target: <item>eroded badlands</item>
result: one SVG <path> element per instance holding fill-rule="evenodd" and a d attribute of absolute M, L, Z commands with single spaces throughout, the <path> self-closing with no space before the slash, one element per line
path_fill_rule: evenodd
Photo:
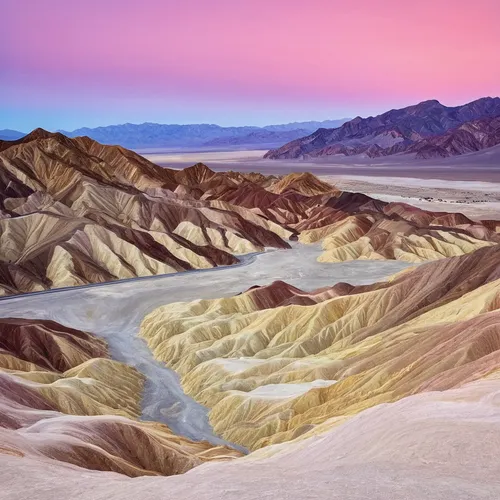
<path fill-rule="evenodd" d="M 161 168 L 137 154 L 117 146 L 104 146 L 86 137 L 72 139 L 38 129 L 18 141 L 0 141 L 0 294 L 5 295 L 116 280 L 237 264 L 238 256 L 271 248 L 289 248 L 289 241 L 298 239 L 305 243 L 323 241 L 325 253 L 319 258 L 327 263 L 358 259 L 392 259 L 414 262 L 460 255 L 498 243 L 497 222 L 489 220 L 474 221 L 462 215 L 421 210 L 402 203 L 386 203 L 359 193 L 343 192 L 307 173 L 275 177 L 256 173 L 214 172 L 201 163 L 183 170 Z"/>
<path fill-rule="evenodd" d="M 1 220 L 0 225 L 0 328 L 0 498 L 166 498 L 231 499 L 271 498 L 378 499 L 491 499 L 500 497 L 499 467 L 500 437 L 500 252 L 497 220 L 472 220 L 459 213 L 425 211 L 403 203 L 387 203 L 359 193 L 343 192 L 307 173 L 281 177 L 213 171 L 201 163 L 181 171 L 163 169 L 122 148 L 101 145 L 87 138 L 72 139 L 38 130 L 18 141 L 0 143 Z"/>

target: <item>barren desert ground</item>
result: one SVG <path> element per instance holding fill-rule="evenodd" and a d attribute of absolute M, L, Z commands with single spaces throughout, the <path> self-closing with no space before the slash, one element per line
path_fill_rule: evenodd
<path fill-rule="evenodd" d="M 175 168 L 184 168 L 199 162 L 207 164 L 212 170 L 219 171 L 232 170 L 246 172 L 256 171 L 269 175 L 284 175 L 291 172 L 309 171 L 342 190 L 356 192 L 361 192 L 385 201 L 401 201 L 428 210 L 452 212 L 460 212 L 475 220 L 500 218 L 500 173 L 495 166 L 500 158 L 500 148 L 493 148 L 487 152 L 436 160 L 411 160 L 404 157 L 378 159 L 343 157 L 333 157 L 310 160 L 266 160 L 262 158 L 265 150 L 213 151 L 165 152 L 159 150 L 144 150 L 140 153 L 154 163 Z"/>

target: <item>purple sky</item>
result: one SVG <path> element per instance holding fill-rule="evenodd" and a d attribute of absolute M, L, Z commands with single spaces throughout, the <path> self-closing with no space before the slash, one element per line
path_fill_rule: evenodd
<path fill-rule="evenodd" d="M 167 0 L 1 0 L 3 25 L 0 31 L 0 128 L 30 129 L 39 126 L 69 129 L 126 122 L 198 123 L 207 122 L 225 125 L 264 124 L 373 114 L 433 97 L 451 106 L 487 95 L 500 95 L 500 0 L 356 0 Z"/>

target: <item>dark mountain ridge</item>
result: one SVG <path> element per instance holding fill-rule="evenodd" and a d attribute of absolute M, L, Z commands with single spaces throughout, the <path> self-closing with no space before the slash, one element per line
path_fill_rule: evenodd
<path fill-rule="evenodd" d="M 332 129 L 322 128 L 310 135 L 290 142 L 280 148 L 269 151 L 264 157 L 274 159 L 282 159 L 326 156 L 340 154 L 348 156 L 363 154 L 372 157 L 403 153 L 420 152 L 418 144 L 422 141 L 421 147 L 430 145 L 426 142 L 430 137 L 436 138 L 469 122 L 500 116 L 500 98 L 485 97 L 461 106 L 448 107 L 435 100 L 424 101 L 419 104 L 396 110 L 391 110 L 378 116 L 365 118 L 357 117 L 337 128 Z M 455 138 L 456 147 L 447 149 L 447 155 L 458 154 L 471 151 L 466 142 L 463 146 L 459 146 L 460 133 L 456 133 Z M 489 147 L 499 143 L 494 140 L 495 132 L 492 140 L 481 139 L 476 146 Z M 494 127 L 483 124 L 485 133 L 491 132 Z M 448 139 L 444 138 L 440 141 L 436 139 L 438 144 Z"/>

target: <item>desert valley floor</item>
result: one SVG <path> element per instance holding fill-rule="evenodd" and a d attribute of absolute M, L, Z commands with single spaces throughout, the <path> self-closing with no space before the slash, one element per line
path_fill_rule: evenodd
<path fill-rule="evenodd" d="M 386 201 L 401 201 L 429 210 L 453 212 L 460 212 L 475 219 L 486 218 L 500 218 L 500 175 L 496 166 L 500 160 L 500 146 L 487 151 L 459 157 L 416 161 L 403 158 L 384 158 L 332 157 L 307 160 L 266 160 L 262 158 L 263 150 L 213 151 L 163 151 L 159 149 L 148 149 L 141 151 L 144 156 L 157 164 L 180 168 L 184 168 L 198 162 L 207 162 L 214 171 L 233 170 L 243 172 L 250 172 L 254 170 L 270 175 L 277 175 L 308 170 L 323 180 L 334 184 L 341 189 L 354 192 L 361 192 Z"/>

